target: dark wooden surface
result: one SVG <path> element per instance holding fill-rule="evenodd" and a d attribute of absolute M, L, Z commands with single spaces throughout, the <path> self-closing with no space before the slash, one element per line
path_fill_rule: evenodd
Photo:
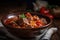
<path fill-rule="evenodd" d="M 1 17 L 5 15 L 9 13 L 7 12 L 10 12 L 12 9 L 13 11 L 20 8 L 22 9 L 26 9 L 22 7 L 16 7 L 12 6 L 14 7 L 10 6 L 8 7 L 0 7 L 0 19 L 3 18 Z M 56 26 L 58 29 L 58 31 L 52 35 L 51 40 L 60 40 L 60 19 L 55 19 L 55 21 L 54 21 L 57 26 Z M 25 7 L 26 7 L 26 6 L 25 5 Z"/>

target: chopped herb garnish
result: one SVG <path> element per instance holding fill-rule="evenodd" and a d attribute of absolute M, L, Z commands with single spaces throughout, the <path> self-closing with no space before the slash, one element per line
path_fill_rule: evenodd
<path fill-rule="evenodd" d="M 21 14 L 20 16 L 19 14 L 19 18 L 25 18 L 25 14 Z"/>

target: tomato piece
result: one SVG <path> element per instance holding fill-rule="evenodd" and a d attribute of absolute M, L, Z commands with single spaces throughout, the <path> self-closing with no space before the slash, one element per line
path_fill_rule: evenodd
<path fill-rule="evenodd" d="M 41 26 L 43 25 L 39 22 L 37 22 L 35 23 L 39 26 Z"/>
<path fill-rule="evenodd" d="M 31 15 L 30 12 L 27 12 L 26 16 L 29 17 L 33 16 Z"/>
<path fill-rule="evenodd" d="M 12 20 L 8 19 L 7 18 L 4 22 L 4 24 L 8 25 Z"/>
<path fill-rule="evenodd" d="M 44 26 L 46 24 L 41 21 L 42 20 L 37 20 L 36 23 L 38 26 Z"/>
<path fill-rule="evenodd" d="M 13 22 L 14 21 L 18 20 L 18 17 L 14 17 L 14 18 L 7 19 L 4 21 L 4 25 L 5 23 L 6 25 Z"/>

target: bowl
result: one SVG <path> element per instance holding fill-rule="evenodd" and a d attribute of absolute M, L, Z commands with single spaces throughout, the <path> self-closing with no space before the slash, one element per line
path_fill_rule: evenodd
<path fill-rule="evenodd" d="M 35 36 L 40 35 L 40 30 L 44 29 L 48 27 L 49 29 L 49 27 L 52 23 L 52 19 L 46 16 L 36 12 L 29 12 L 33 15 L 36 15 L 42 18 L 45 18 L 47 21 L 47 25 L 43 26 L 39 28 L 35 28 L 27 29 L 17 28 L 13 28 L 11 27 L 13 26 L 9 27 L 8 26 L 4 24 L 4 21 L 10 17 L 11 16 L 16 16 L 22 13 L 27 13 L 25 12 L 18 12 L 14 13 L 11 13 L 6 15 L 2 17 L 1 21 L 4 26 L 8 31 L 9 32 L 13 35 L 20 38 L 28 38 L 37 37 Z"/>

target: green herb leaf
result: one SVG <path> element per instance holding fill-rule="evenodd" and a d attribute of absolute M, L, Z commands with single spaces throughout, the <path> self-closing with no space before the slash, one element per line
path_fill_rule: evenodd
<path fill-rule="evenodd" d="M 19 15 L 19 18 L 25 18 L 25 16 L 26 15 L 23 14 Z"/>

